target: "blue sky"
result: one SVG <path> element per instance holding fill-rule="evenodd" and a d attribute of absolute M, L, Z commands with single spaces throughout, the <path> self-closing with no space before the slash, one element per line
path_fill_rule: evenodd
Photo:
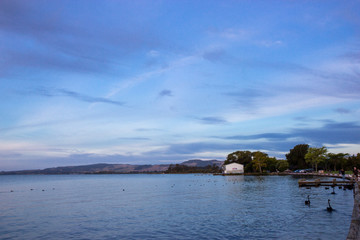
<path fill-rule="evenodd" d="M 341 152 L 353 154 L 360 152 L 360 1 L 271 1 L 176 1 L 109 1 L 75 1 L 1 0 L 0 8 L 0 170 L 35 169 L 48 167 L 100 163 L 160 164 L 181 162 L 190 159 L 225 159 L 228 153 L 238 150 L 262 151 L 281 159 L 295 145 L 305 143 L 315 147 L 326 146 L 330 152 Z"/>

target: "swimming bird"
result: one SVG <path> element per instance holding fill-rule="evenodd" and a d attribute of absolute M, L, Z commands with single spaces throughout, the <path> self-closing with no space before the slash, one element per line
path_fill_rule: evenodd
<path fill-rule="evenodd" d="M 310 205 L 310 199 L 308 194 L 307 199 L 309 200 L 305 200 L 305 205 Z"/>
<path fill-rule="evenodd" d="M 330 199 L 328 199 L 328 205 L 327 210 L 328 212 L 332 212 L 333 210 L 333 209 L 330 204 Z"/>

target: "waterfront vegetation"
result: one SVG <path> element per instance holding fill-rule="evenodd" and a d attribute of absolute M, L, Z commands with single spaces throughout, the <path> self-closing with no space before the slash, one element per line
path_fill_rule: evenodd
<path fill-rule="evenodd" d="M 269 157 L 268 154 L 258 151 L 254 152 L 248 151 L 236 151 L 229 154 L 224 164 L 234 163 L 232 162 L 243 164 L 245 173 L 282 172 L 286 170 L 307 169 L 313 169 L 314 171 L 323 170 L 326 172 L 332 171 L 337 172 L 342 169 L 345 171 L 351 171 L 355 167 L 360 168 L 360 153 L 353 155 L 346 153 L 330 153 L 326 147 L 324 146 L 318 148 L 309 146 L 308 144 L 298 144 L 286 154 L 286 160 L 281 160 L 274 157 Z"/>
<path fill-rule="evenodd" d="M 252 151 L 236 151 L 228 154 L 224 164 L 236 163 L 243 164 L 245 173 L 251 173 L 264 174 L 276 172 L 283 172 L 287 170 L 306 169 L 311 169 L 315 171 L 322 170 L 326 172 L 334 172 L 338 173 L 342 168 L 345 171 L 351 172 L 354 167 L 360 168 L 360 153 L 353 155 L 346 153 L 330 153 L 325 146 L 319 147 L 311 147 L 307 144 L 298 144 L 285 155 L 287 159 L 278 159 L 260 151 L 250 152 Z M 168 169 L 164 173 L 221 173 L 221 168 L 217 165 L 210 165 L 203 167 L 188 166 L 184 164 L 177 164 L 175 165 L 170 165 Z"/>
<path fill-rule="evenodd" d="M 168 169 L 168 170 L 165 171 L 165 173 L 219 173 L 221 172 L 221 168 L 215 164 L 206 166 L 207 167 L 201 167 L 189 166 L 181 164 L 177 164 L 175 165 L 170 165 Z"/>

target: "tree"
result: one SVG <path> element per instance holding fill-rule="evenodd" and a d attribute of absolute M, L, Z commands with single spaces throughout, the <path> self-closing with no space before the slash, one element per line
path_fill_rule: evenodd
<path fill-rule="evenodd" d="M 354 166 L 355 168 L 356 166 L 359 170 L 360 168 L 360 153 L 357 153 L 357 155 L 353 155 L 348 157 L 347 162 L 347 167 L 346 167 L 348 170 L 352 170 Z"/>
<path fill-rule="evenodd" d="M 327 148 L 324 146 L 320 148 L 315 148 L 310 147 L 308 150 L 308 151 L 305 156 L 305 161 L 313 166 L 315 166 L 315 170 L 317 173 L 317 168 L 319 163 L 323 162 L 326 158 Z"/>
<path fill-rule="evenodd" d="M 281 172 L 282 172 L 288 169 L 289 167 L 289 163 L 285 160 L 277 160 L 277 169 Z"/>
<path fill-rule="evenodd" d="M 168 170 L 165 171 L 165 173 L 220 173 L 221 171 L 221 169 L 216 164 L 210 165 L 208 165 L 205 167 L 188 166 L 183 164 L 177 164 L 174 166 L 175 165 L 170 165 L 168 169 Z"/>
<path fill-rule="evenodd" d="M 290 169 L 296 169 L 303 168 L 307 168 L 307 165 L 305 160 L 305 156 L 308 151 L 309 147 L 309 145 L 307 144 L 298 144 L 292 149 L 290 149 L 290 151 L 287 155 L 286 153 L 286 158 L 289 164 Z"/>
<path fill-rule="evenodd" d="M 326 156 L 323 162 L 322 161 L 323 165 L 323 169 L 326 171 L 330 171 L 329 170 L 331 166 L 331 162 L 328 155 L 326 155 Z"/>
<path fill-rule="evenodd" d="M 265 167 L 266 167 L 266 160 L 268 159 L 268 155 L 262 152 L 259 151 L 252 153 L 253 157 L 253 167 L 261 173 L 262 173 L 262 168 Z"/>
<path fill-rule="evenodd" d="M 244 172 L 249 173 L 250 172 L 254 172 L 254 166 L 253 162 L 248 163 L 245 167 L 244 165 Z"/>
<path fill-rule="evenodd" d="M 271 172 L 276 172 L 277 168 L 277 165 L 278 163 L 275 157 L 267 157 L 265 162 L 266 164 L 266 169 L 270 171 Z"/>
<path fill-rule="evenodd" d="M 227 159 L 224 163 L 225 164 L 233 163 L 233 162 L 237 163 L 242 164 L 245 166 L 246 166 L 246 164 L 250 163 L 252 159 L 252 153 L 249 151 L 235 151 L 235 152 L 228 154 Z"/>
<path fill-rule="evenodd" d="M 327 155 L 329 159 L 329 161 L 333 164 L 334 170 L 335 171 L 338 164 L 340 163 L 341 168 L 345 168 L 345 163 L 347 159 L 349 156 L 349 154 L 340 153 L 336 154 L 332 153 L 328 153 Z"/>
<path fill-rule="evenodd" d="M 348 159 L 350 155 L 347 153 L 339 153 L 340 155 L 340 164 L 342 169 L 345 169 L 346 164 L 347 166 Z"/>

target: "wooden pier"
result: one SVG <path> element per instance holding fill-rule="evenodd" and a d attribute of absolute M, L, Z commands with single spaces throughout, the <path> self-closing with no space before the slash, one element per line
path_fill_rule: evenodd
<path fill-rule="evenodd" d="M 328 186 L 333 187 L 340 186 L 351 189 L 353 188 L 355 181 L 351 179 L 349 180 L 340 180 L 340 181 L 334 178 L 334 179 L 330 181 L 328 180 L 322 180 L 318 179 L 312 180 L 301 179 L 298 181 L 299 187 L 313 187 Z"/>

